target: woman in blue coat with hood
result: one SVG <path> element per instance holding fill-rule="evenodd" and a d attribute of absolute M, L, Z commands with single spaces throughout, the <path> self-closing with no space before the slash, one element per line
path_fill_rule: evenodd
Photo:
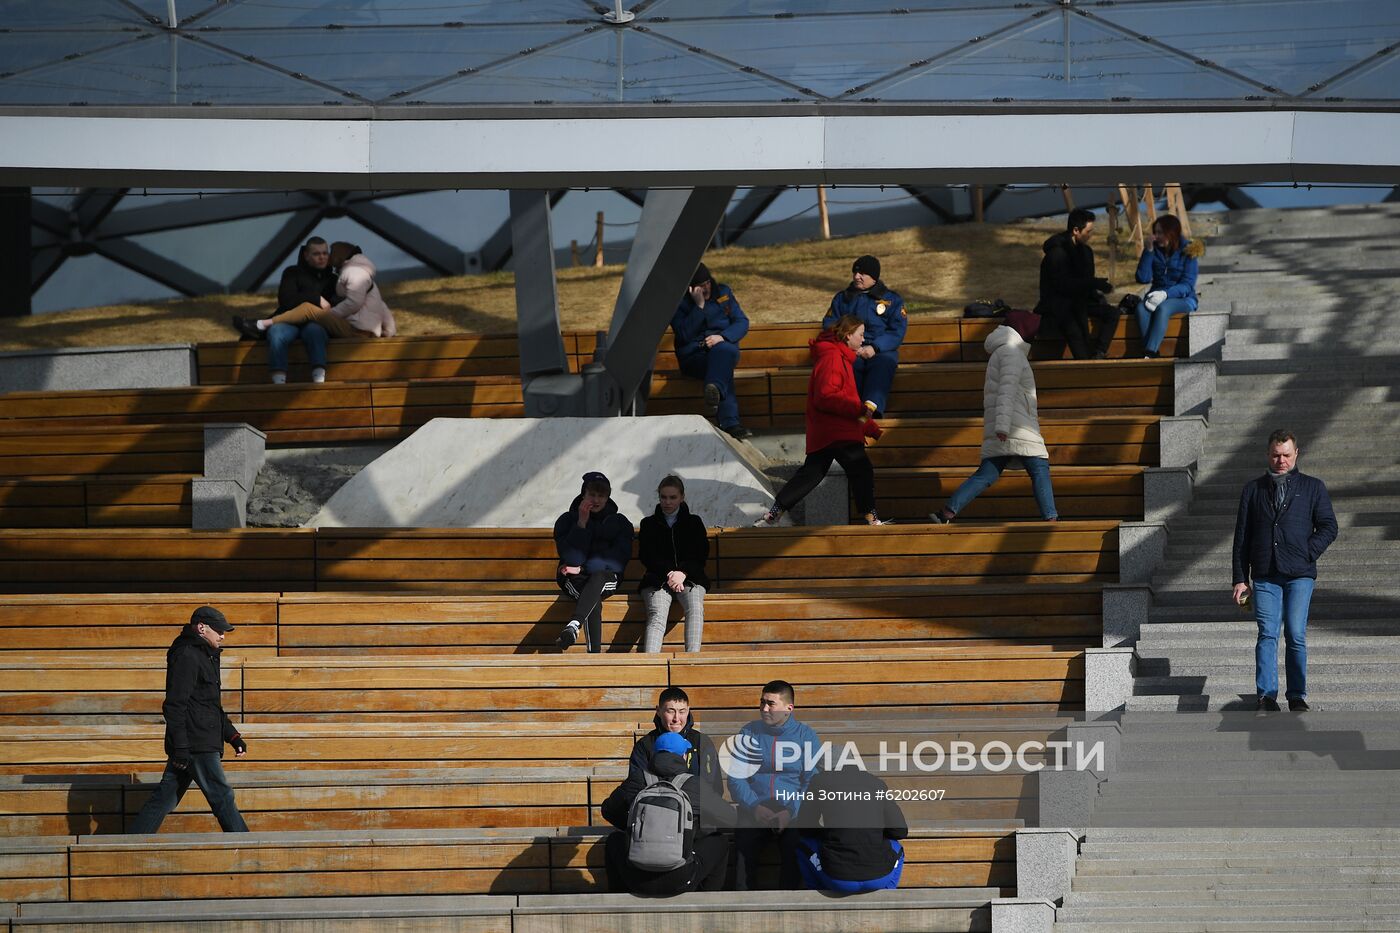
<path fill-rule="evenodd" d="M 1203 244 L 1185 238 L 1180 221 L 1173 214 L 1162 214 L 1152 225 L 1152 241 L 1145 247 L 1136 271 L 1136 281 L 1149 286 L 1147 293 L 1134 311 L 1143 340 L 1145 358 L 1158 358 L 1169 319 L 1174 314 L 1188 314 L 1198 308 L 1198 300 L 1195 288 L 1198 270 L 1198 259 L 1204 252 Z"/>

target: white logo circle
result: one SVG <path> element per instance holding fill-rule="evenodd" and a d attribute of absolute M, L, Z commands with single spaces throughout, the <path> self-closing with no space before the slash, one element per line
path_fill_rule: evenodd
<path fill-rule="evenodd" d="M 763 760 L 762 745 L 758 738 L 747 733 L 738 733 L 725 740 L 719 750 L 720 765 L 726 775 L 737 780 L 745 780 L 754 776 L 758 771 Z"/>

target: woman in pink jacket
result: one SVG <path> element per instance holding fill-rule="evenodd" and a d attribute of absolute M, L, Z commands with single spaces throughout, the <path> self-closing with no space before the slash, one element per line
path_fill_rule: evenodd
<path fill-rule="evenodd" d="M 331 244 L 330 262 L 338 271 L 336 293 L 340 299 L 333 305 L 323 300 L 320 306 L 307 302 L 271 317 L 254 321 L 237 316 L 233 317 L 233 324 L 242 336 L 265 340 L 268 328 L 279 323 L 298 325 L 313 322 L 321 325 L 331 337 L 391 337 L 397 334 L 396 322 L 375 281 L 376 268 L 357 245 L 342 241 Z"/>

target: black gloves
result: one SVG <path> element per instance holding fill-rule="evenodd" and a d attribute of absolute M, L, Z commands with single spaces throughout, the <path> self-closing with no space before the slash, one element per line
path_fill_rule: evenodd
<path fill-rule="evenodd" d="M 187 752 L 184 754 L 178 754 L 170 757 L 169 764 L 172 769 L 182 772 L 188 769 L 191 762 Z"/>
<path fill-rule="evenodd" d="M 1113 286 L 1111 282 L 1105 278 L 1094 278 L 1094 289 L 1101 293 L 1108 293 L 1113 290 Z"/>
<path fill-rule="evenodd" d="M 239 733 L 235 733 L 229 740 L 229 744 L 238 754 L 246 753 L 247 747 L 246 743 Z"/>

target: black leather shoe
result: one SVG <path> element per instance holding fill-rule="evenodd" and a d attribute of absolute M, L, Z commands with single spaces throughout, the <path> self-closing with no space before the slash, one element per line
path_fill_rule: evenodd
<path fill-rule="evenodd" d="M 722 393 L 720 388 L 717 384 L 711 383 L 706 383 L 703 388 L 703 392 L 707 414 L 713 418 L 718 412 L 719 406 L 722 400 Z"/>
<path fill-rule="evenodd" d="M 240 316 L 236 315 L 232 317 L 232 325 L 239 333 L 243 339 L 260 340 L 265 339 L 266 332 L 258 328 L 255 323 Z"/>
<path fill-rule="evenodd" d="M 1288 704 L 1289 710 L 1293 712 L 1298 712 L 1309 711 L 1310 707 L 1304 699 L 1300 698 L 1288 698 Z"/>
<path fill-rule="evenodd" d="M 1275 698 L 1268 696 L 1259 696 L 1256 707 L 1256 711 L 1275 712 L 1280 711 L 1280 707 Z"/>
<path fill-rule="evenodd" d="M 744 440 L 753 436 L 753 432 L 741 424 L 737 423 L 720 429 L 735 439 Z"/>

